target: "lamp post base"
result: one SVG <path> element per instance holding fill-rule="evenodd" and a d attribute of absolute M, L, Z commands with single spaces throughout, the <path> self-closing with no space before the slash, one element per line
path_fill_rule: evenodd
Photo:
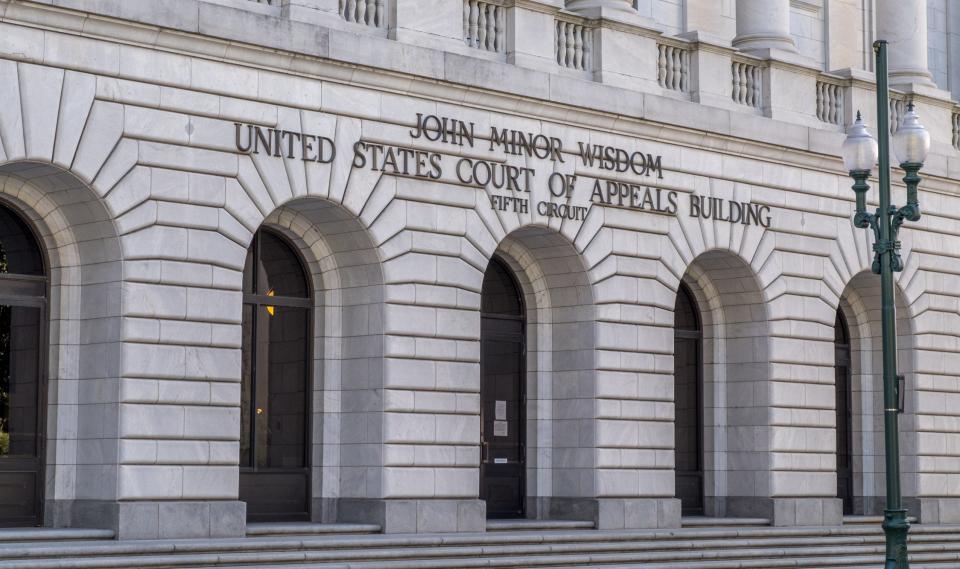
<path fill-rule="evenodd" d="M 907 548 L 907 537 L 910 525 L 907 519 L 907 511 L 903 509 L 897 510 L 885 510 L 882 526 L 886 536 L 886 556 L 885 569 L 908 569 Z"/>

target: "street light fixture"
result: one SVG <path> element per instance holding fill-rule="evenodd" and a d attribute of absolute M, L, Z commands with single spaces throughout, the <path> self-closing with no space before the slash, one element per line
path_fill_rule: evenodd
<path fill-rule="evenodd" d="M 882 527 L 886 536 L 886 569 L 908 569 L 907 536 L 909 524 L 901 499 L 898 428 L 898 414 L 902 412 L 900 386 L 898 380 L 896 356 L 896 320 L 893 281 L 893 273 L 903 269 L 898 232 L 904 221 L 918 221 L 921 216 L 917 193 L 920 178 L 919 173 L 930 147 L 930 135 L 919 122 L 912 101 L 893 140 L 895 154 L 906 174 L 903 180 L 907 187 L 907 203 L 903 207 L 891 206 L 890 189 L 887 42 L 880 39 L 873 44 L 876 58 L 878 141 L 869 134 L 859 112 L 842 147 L 843 162 L 854 181 L 853 189 L 856 195 L 856 211 L 853 221 L 855 227 L 874 230 L 874 259 L 871 271 L 881 276 L 881 297 L 886 484 L 886 505 Z M 867 180 L 878 158 L 879 206 L 873 214 L 866 209 Z"/>

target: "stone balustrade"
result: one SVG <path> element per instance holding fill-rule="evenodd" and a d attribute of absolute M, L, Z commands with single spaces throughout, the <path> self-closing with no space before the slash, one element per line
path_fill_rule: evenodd
<path fill-rule="evenodd" d="M 844 97 L 844 88 L 842 84 L 838 82 L 822 78 L 817 81 L 816 92 L 817 102 L 817 118 L 822 122 L 835 125 L 844 125 L 843 105 Z"/>
<path fill-rule="evenodd" d="M 501 53 L 505 52 L 506 38 L 506 7 L 493 2 L 481 0 L 463 0 L 463 18 L 464 42 L 470 47 L 492 52 Z"/>
<path fill-rule="evenodd" d="M 377 28 L 384 28 L 387 24 L 387 15 L 386 0 L 340 0 L 340 13 L 346 21 L 353 23 L 361 24 Z"/>
<path fill-rule="evenodd" d="M 555 50 L 557 63 L 564 68 L 585 71 L 592 71 L 593 42 L 593 30 L 583 24 L 557 18 L 555 25 Z"/>
<path fill-rule="evenodd" d="M 763 70 L 760 66 L 748 61 L 734 60 L 731 66 L 732 88 L 732 100 L 741 105 L 756 108 L 761 108 L 763 104 L 762 78 Z"/>
<path fill-rule="evenodd" d="M 658 47 L 658 82 L 660 86 L 666 89 L 685 93 L 690 91 L 690 52 L 688 48 L 675 45 L 660 43 Z"/>

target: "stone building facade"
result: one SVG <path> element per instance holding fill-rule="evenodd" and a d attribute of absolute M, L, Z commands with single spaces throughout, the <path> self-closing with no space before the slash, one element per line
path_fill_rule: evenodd
<path fill-rule="evenodd" d="M 876 125 L 871 42 L 890 41 L 893 124 L 911 99 L 934 140 L 920 189 L 924 218 L 901 233 L 906 269 L 897 274 L 900 366 L 907 376 L 902 438 L 905 497 L 920 522 L 960 522 L 960 106 L 960 58 L 955 58 L 960 9 L 936 0 L 151 0 L 0 0 L 0 388 L 0 420 L 8 445 L 0 448 L 0 524 L 114 528 L 120 538 L 235 536 L 251 521 L 373 522 L 388 532 L 482 531 L 488 516 L 592 520 L 601 528 L 677 527 L 683 515 L 767 517 L 776 525 L 840 524 L 843 513 L 873 514 L 882 509 L 884 494 L 878 280 L 870 271 L 872 237 L 852 226 L 853 194 L 838 151 L 856 111 Z"/>

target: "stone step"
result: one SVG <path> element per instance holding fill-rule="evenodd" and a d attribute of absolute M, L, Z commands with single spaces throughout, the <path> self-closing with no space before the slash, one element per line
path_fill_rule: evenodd
<path fill-rule="evenodd" d="M 113 530 L 99 529 L 59 528 L 11 528 L 9 529 L 0 529 L 0 543 L 17 542 L 83 541 L 98 540 L 109 540 L 114 538 Z"/>
<path fill-rule="evenodd" d="M 577 566 L 672 567 L 747 567 L 849 567 L 857 563 L 821 563 L 825 559 L 851 559 L 858 556 L 875 561 L 883 555 L 883 535 L 876 526 L 855 525 L 846 527 L 778 528 L 770 527 L 700 528 L 642 531 L 601 531 L 567 530 L 418 535 L 349 535 L 269 536 L 241 539 L 61 542 L 49 541 L 0 543 L 0 567 L 7 569 L 118 569 L 122 567 L 168 568 L 278 565 L 290 568 L 305 565 L 328 569 L 403 569 Z M 925 557 L 923 562 L 960 565 L 960 526 L 916 526 L 911 535 L 911 553 Z M 804 565 L 770 564 L 781 559 L 804 559 Z"/>
<path fill-rule="evenodd" d="M 736 562 L 706 562 L 692 566 L 688 563 L 673 564 L 649 563 L 624 565 L 620 564 L 604 565 L 601 569 L 776 569 L 780 567 L 787 567 L 797 569 L 829 569 L 833 568 L 852 569 L 878 569 L 882 563 L 882 558 L 875 558 L 856 560 L 851 565 L 848 559 L 841 558 L 818 560 L 818 565 L 799 565 L 792 563 L 773 566 L 762 563 L 756 564 L 743 564 Z M 929 561 L 919 563 L 911 560 L 910 569 L 950 569 L 955 567 L 953 560 L 947 559 L 941 562 Z M 259 565 L 256 569 L 292 569 L 297 566 L 285 565 Z M 242 566 L 222 566 L 217 569 L 251 569 L 248 565 Z M 569 569 L 567 565 L 537 567 L 537 569 Z M 339 565 L 323 569 L 351 569 L 356 566 Z M 525 567 L 521 564 L 510 567 L 514 569 Z"/>
<path fill-rule="evenodd" d="M 560 530 L 593 529 L 596 525 L 591 521 L 546 520 L 508 519 L 510 520 L 489 520 L 485 523 L 487 532 L 498 531 L 551 531 Z"/>
<path fill-rule="evenodd" d="M 722 518 L 694 516 L 685 516 L 681 518 L 681 527 L 739 527 L 762 526 L 769 526 L 771 522 L 768 518 Z"/>
<path fill-rule="evenodd" d="M 128 542 L 122 544 L 93 547 L 37 547 L 14 550 L 0 549 L 0 559 L 39 558 L 101 556 L 160 555 L 217 553 L 226 550 L 235 553 L 276 553 L 310 551 L 330 552 L 348 555 L 358 551 L 365 555 L 372 551 L 391 551 L 400 547 L 411 555 L 433 555 L 432 550 L 444 554 L 472 554 L 481 550 L 491 554 L 505 551 L 529 553 L 552 552 L 562 553 L 591 552 L 614 552 L 687 550 L 699 543 L 691 540 L 660 541 L 607 542 L 524 544 L 418 546 L 407 544 L 395 544 L 391 547 L 320 547 L 329 545 L 286 541 L 266 543 L 259 541 L 251 543 L 221 543 L 206 541 L 202 543 Z M 726 549 L 788 548 L 809 545 L 812 540 L 791 540 L 779 538 L 761 539 L 754 538 L 749 540 L 726 540 L 709 546 L 720 551 Z M 816 540 L 816 545 L 839 547 L 874 545 L 883 543 L 882 535 L 858 538 L 845 537 L 823 538 Z M 953 540 L 935 539 L 913 541 L 917 543 L 955 543 L 960 540 L 960 536 Z"/>
<path fill-rule="evenodd" d="M 246 537 L 300 536 L 335 535 L 368 534 L 378 534 L 381 530 L 381 526 L 374 524 L 337 524 L 295 523 L 259 523 L 247 524 Z"/>
<path fill-rule="evenodd" d="M 75 560 L 50 560 L 55 564 L 46 564 L 38 560 L 5 564 L 5 569 L 45 569 L 69 567 L 73 569 L 110 569 L 133 567 L 152 569 L 184 567 L 273 567 L 325 569 L 468 569 L 576 567 L 617 567 L 650 569 L 659 568 L 738 569 L 753 568 L 757 569 L 847 567 L 882 563 L 883 545 L 854 549 L 840 548 L 814 547 L 731 552 L 729 556 L 718 556 L 707 550 L 676 552 L 669 555 L 585 554 L 563 555 L 511 555 L 491 557 L 483 552 L 474 550 L 473 555 L 461 557 L 407 558 L 388 556 L 378 559 L 367 558 L 333 559 L 311 556 L 284 556 L 278 557 L 225 553 L 217 555 L 169 556 Z M 917 548 L 911 557 L 916 563 L 939 564 L 955 567 L 960 563 L 960 550 L 942 551 Z"/>
<path fill-rule="evenodd" d="M 240 551 L 221 541 L 203 540 L 209 552 L 199 552 L 192 541 L 177 542 L 168 550 L 147 547 L 136 552 L 136 546 L 163 545 L 153 542 L 127 542 L 125 547 L 90 547 L 97 556 L 79 556 L 66 551 L 36 550 L 43 558 L 5 559 L 4 569 L 45 569 L 66 567 L 108 569 L 127 567 L 209 567 L 238 564 L 261 566 L 265 564 L 309 564 L 319 567 L 339 567 L 348 562 L 350 567 L 390 567 L 394 569 L 437 567 L 501 567 L 550 565 L 560 563 L 570 566 L 610 565 L 620 563 L 698 562 L 732 560 L 748 561 L 787 558 L 810 558 L 858 555 L 881 555 L 883 551 L 882 535 L 868 541 L 843 543 L 843 539 L 790 541 L 763 540 L 724 542 L 708 547 L 691 541 L 575 544 L 477 546 L 461 547 L 407 547 Z M 943 554 L 954 560 L 960 559 L 960 536 L 955 535 L 953 540 L 928 543 L 912 542 L 912 551 L 917 554 Z M 263 546 L 262 540 L 248 540 Z M 70 560 L 69 566 L 62 564 L 66 558 Z M 475 565 L 479 559 L 484 565 Z"/>
<path fill-rule="evenodd" d="M 271 551 L 361 549 L 401 547 L 407 548 L 444 547 L 514 547 L 524 545 L 539 545 L 547 547 L 618 548 L 665 549 L 697 545 L 722 548 L 735 547 L 790 546 L 814 539 L 818 543 L 854 544 L 882 542 L 882 533 L 875 527 L 857 526 L 850 528 L 754 528 L 694 529 L 621 532 L 598 531 L 510 532 L 471 534 L 395 535 L 265 536 L 255 539 L 171 540 L 80 543 L 65 542 L 15 543 L 0 544 L 0 559 L 64 556 L 197 553 L 222 551 Z M 960 539 L 960 528 L 948 526 L 919 526 L 911 532 L 911 539 L 918 542 L 952 542 Z"/>

